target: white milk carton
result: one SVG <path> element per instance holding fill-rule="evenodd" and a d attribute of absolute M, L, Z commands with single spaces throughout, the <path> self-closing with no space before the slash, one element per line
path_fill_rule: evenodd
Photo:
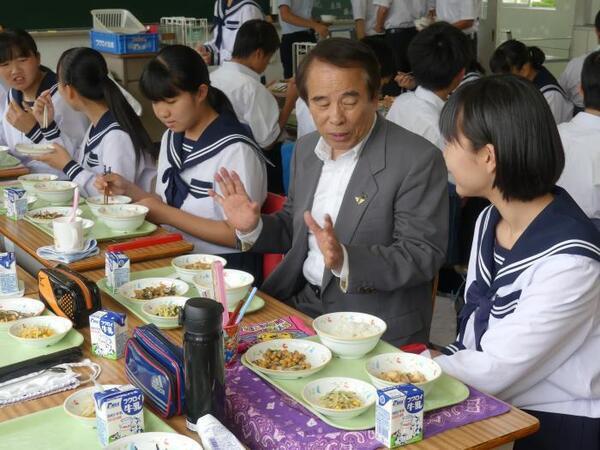
<path fill-rule="evenodd" d="M 113 293 L 122 285 L 130 281 L 130 260 L 124 253 L 118 252 L 106 252 L 105 261 L 105 274 L 107 281 L 107 286 L 111 289 Z"/>
<path fill-rule="evenodd" d="M 28 208 L 28 201 L 26 192 L 23 188 L 10 187 L 4 188 L 4 202 L 6 209 L 6 216 L 14 220 L 19 220 L 23 218 L 27 212 Z"/>
<path fill-rule="evenodd" d="M 104 447 L 117 440 L 130 435 L 144 432 L 144 426 L 143 405 L 144 397 L 141 390 L 131 385 L 123 385 L 100 392 L 94 393 L 96 417 L 96 424 L 101 445 Z"/>
<path fill-rule="evenodd" d="M 392 448 L 416 442 L 423 439 L 423 421 L 424 395 L 422 390 L 410 384 L 405 384 L 378 390 L 378 401 L 376 407 L 376 423 L 375 427 L 376 439 L 387 447 Z"/>
<path fill-rule="evenodd" d="M 121 358 L 124 354 L 126 342 L 128 338 L 126 316 L 126 314 L 103 310 L 94 313 L 89 316 L 91 344 L 92 353 L 96 355 L 115 360 Z"/>
<path fill-rule="evenodd" d="M 0 253 L 0 295 L 5 295 L 14 294 L 19 292 L 17 271 L 15 254 L 12 252 L 6 252 L 4 253 Z"/>

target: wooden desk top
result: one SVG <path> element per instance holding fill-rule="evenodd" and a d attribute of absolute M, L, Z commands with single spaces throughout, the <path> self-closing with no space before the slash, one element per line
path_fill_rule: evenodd
<path fill-rule="evenodd" d="M 491 449 L 535 432 L 539 426 L 537 419 L 516 408 L 512 408 L 505 414 L 444 432 L 424 441 L 405 447 L 410 450 Z M 73 391 L 68 391 L 40 399 L 22 403 L 0 409 L 0 422 L 45 409 L 61 405 Z M 127 383 L 124 371 L 124 358 L 114 361 L 91 356 L 89 328 L 79 330 L 84 336 L 84 356 L 93 360 L 102 366 L 102 372 L 99 379 L 101 383 Z M 243 323 L 266 321 L 293 314 L 301 317 L 309 323 L 312 319 L 262 292 L 261 296 L 266 302 L 266 306 L 261 310 L 245 318 Z M 163 267 L 171 263 L 169 258 L 132 264 L 132 271 L 137 271 Z M 186 429 L 184 416 L 178 416 L 165 421 L 178 432 L 198 440 L 197 436 Z M 128 312 L 110 297 L 104 294 L 102 298 L 104 308 L 121 312 Z M 167 336 L 179 345 L 183 344 L 181 329 L 163 331 Z M 104 276 L 103 269 L 84 273 L 89 279 L 98 280 Z M 128 314 L 128 326 L 131 331 L 134 327 L 142 325 L 141 321 L 131 314 Z"/>
<path fill-rule="evenodd" d="M 28 168 L 22 165 L 17 165 L 19 166 L 3 169 L 0 170 L 0 180 L 8 180 L 16 178 L 22 175 L 28 174 L 30 172 Z"/>
<path fill-rule="evenodd" d="M 52 238 L 25 220 L 15 221 L 4 216 L 0 216 L 0 233 L 42 264 L 47 267 L 57 266 L 57 262 L 46 260 L 37 256 L 36 252 L 39 247 L 53 244 Z M 184 240 L 170 243 L 150 246 L 125 252 L 132 262 L 139 262 L 184 254 L 193 250 L 193 244 Z M 96 269 L 103 268 L 105 263 L 105 249 L 117 240 L 99 243 L 100 251 L 99 255 L 75 262 L 68 265 L 71 269 L 83 272 Z M 156 236 L 170 233 L 160 226 L 151 236 Z M 124 243 L 127 239 L 119 241 Z"/>
<path fill-rule="evenodd" d="M 23 281 L 25 289 L 24 296 L 33 296 L 37 295 L 38 291 L 38 283 L 36 278 L 19 266 L 17 266 L 17 273 L 19 280 Z"/>

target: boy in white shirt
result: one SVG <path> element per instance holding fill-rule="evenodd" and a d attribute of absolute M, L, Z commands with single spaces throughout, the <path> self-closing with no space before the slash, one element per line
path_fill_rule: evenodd
<path fill-rule="evenodd" d="M 377 7 L 372 0 L 351 0 L 353 16 L 355 23 L 356 37 L 360 40 L 367 36 L 385 36 L 382 31 L 376 31 Z"/>
<path fill-rule="evenodd" d="M 477 34 L 479 26 L 479 18 L 481 7 L 481 0 L 436 0 L 436 8 L 435 13 L 437 20 L 447 22 L 461 30 L 470 38 L 474 53 L 477 54 Z"/>
<path fill-rule="evenodd" d="M 565 154 L 565 167 L 557 184 L 565 188 L 585 213 L 595 224 L 600 230 L 600 49 L 587 56 L 584 62 L 581 77 L 581 89 L 585 109 L 574 117 L 570 122 L 560 124 L 558 128 L 561 138 Z"/>

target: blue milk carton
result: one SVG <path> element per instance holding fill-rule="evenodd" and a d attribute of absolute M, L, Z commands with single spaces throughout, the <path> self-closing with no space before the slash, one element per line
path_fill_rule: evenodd
<path fill-rule="evenodd" d="M 107 446 L 118 439 L 131 435 L 144 432 L 144 424 L 143 405 L 144 397 L 141 390 L 131 385 L 123 385 L 100 392 L 96 392 L 94 395 L 96 418 L 96 424 L 100 442 L 103 447 Z"/>
<path fill-rule="evenodd" d="M 423 421 L 424 395 L 422 390 L 410 384 L 405 384 L 378 390 L 378 401 L 376 407 L 376 424 L 375 429 L 376 439 L 387 447 L 392 448 L 416 442 L 423 439 Z"/>
<path fill-rule="evenodd" d="M 3 253 L 0 253 L 0 295 L 5 295 L 14 294 L 19 292 L 16 260 L 14 252 L 7 252 Z"/>
<path fill-rule="evenodd" d="M 130 260 L 126 254 L 119 252 L 106 252 L 105 261 L 105 273 L 108 288 L 114 293 L 122 285 L 130 281 Z"/>
<path fill-rule="evenodd" d="M 115 360 L 121 358 L 124 354 L 126 343 L 128 337 L 127 330 L 126 315 L 122 313 L 112 312 L 113 311 L 100 310 L 89 316 L 91 345 L 92 353 L 102 357 Z"/>
<path fill-rule="evenodd" d="M 8 187 L 4 189 L 4 201 L 6 209 L 6 216 L 14 220 L 19 220 L 23 218 L 27 212 L 28 208 L 28 201 L 25 189 L 13 187 Z"/>

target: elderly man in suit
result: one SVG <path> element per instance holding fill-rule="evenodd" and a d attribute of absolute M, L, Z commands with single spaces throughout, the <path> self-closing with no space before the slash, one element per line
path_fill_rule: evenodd
<path fill-rule="evenodd" d="M 260 206 L 249 199 L 237 174 L 221 170 L 216 177 L 222 195 L 210 194 L 223 206 L 230 226 L 235 227 L 240 249 L 266 253 L 286 253 L 285 258 L 261 287 L 265 292 L 312 316 L 335 311 L 354 311 L 372 314 L 385 320 L 388 328 L 384 338 L 397 345 L 428 341 L 432 312 L 431 292 L 432 282 L 445 257 L 448 223 L 447 173 L 441 153 L 426 140 L 378 116 L 379 67 L 374 55 L 363 43 L 346 39 L 332 38 L 319 43 L 300 65 L 296 80 L 300 95 L 308 104 L 318 130 L 297 141 L 292 164 L 292 179 L 286 204 L 282 210 L 272 215 L 260 215 Z"/>

